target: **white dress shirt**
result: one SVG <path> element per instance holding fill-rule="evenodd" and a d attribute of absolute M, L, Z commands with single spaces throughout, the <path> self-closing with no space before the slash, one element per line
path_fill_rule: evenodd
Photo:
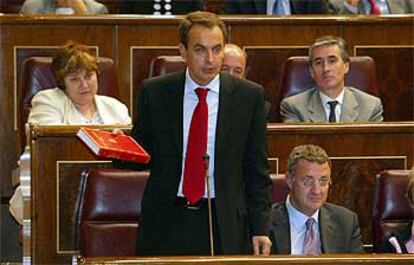
<path fill-rule="evenodd" d="M 303 249 L 306 230 L 306 221 L 311 217 L 315 219 L 315 222 L 313 226 L 313 230 L 317 238 L 320 238 L 319 223 L 319 218 L 318 220 L 319 213 L 319 209 L 311 216 L 307 216 L 299 211 L 291 204 L 289 195 L 286 200 L 286 205 L 288 213 L 290 225 L 291 250 L 291 254 L 303 255 Z"/>
<path fill-rule="evenodd" d="M 326 116 L 326 120 L 329 121 L 330 107 L 328 103 L 330 101 L 337 101 L 338 103 L 335 108 L 335 113 L 336 121 L 338 122 L 340 121 L 341 113 L 341 109 L 343 105 L 344 95 L 344 90 L 341 90 L 343 91 L 339 94 L 337 98 L 333 99 L 324 94 L 323 92 L 319 91 L 319 93 L 322 103 L 323 104 Z"/>
<path fill-rule="evenodd" d="M 186 157 L 187 145 L 190 125 L 192 116 L 195 108 L 198 102 L 198 97 L 194 90 L 200 87 L 210 89 L 207 95 L 208 115 L 208 124 L 207 147 L 207 153 L 209 156 L 209 172 L 210 194 L 211 199 L 215 197 L 214 180 L 215 139 L 219 99 L 220 79 L 218 74 L 207 86 L 199 86 L 190 76 L 187 67 L 186 74 L 186 78 L 184 91 L 183 110 L 183 148 L 182 169 L 181 178 L 178 191 L 177 196 L 184 197 L 182 190 L 184 169 Z M 204 198 L 207 198 L 207 188 L 205 188 Z"/>

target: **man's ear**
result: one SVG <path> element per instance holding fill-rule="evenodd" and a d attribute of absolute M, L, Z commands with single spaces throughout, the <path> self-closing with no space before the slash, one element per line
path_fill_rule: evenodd
<path fill-rule="evenodd" d="M 312 78 L 313 79 L 314 79 L 314 75 L 312 66 L 312 62 L 310 62 L 309 69 L 310 74 Z"/>
<path fill-rule="evenodd" d="M 178 47 L 180 52 L 181 57 L 183 58 L 186 63 L 187 61 L 187 49 L 181 42 L 179 45 L 178 43 Z"/>
<path fill-rule="evenodd" d="M 347 74 L 349 70 L 349 66 L 350 62 L 348 61 L 347 63 L 346 61 L 344 65 L 345 69 L 345 74 Z"/>
<path fill-rule="evenodd" d="M 293 176 L 288 172 L 286 172 L 285 177 L 285 181 L 286 183 L 290 190 L 291 188 L 292 190 L 293 182 L 293 178 L 292 180 Z"/>

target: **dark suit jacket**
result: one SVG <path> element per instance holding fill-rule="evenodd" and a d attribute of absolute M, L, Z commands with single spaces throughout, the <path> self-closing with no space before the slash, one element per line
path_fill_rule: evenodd
<path fill-rule="evenodd" d="M 402 251 L 402 253 L 408 253 L 405 243 L 409 240 L 411 236 L 411 231 L 412 223 L 411 221 L 408 225 L 401 229 L 392 233 L 391 235 L 387 237 L 384 243 L 383 249 L 385 253 L 396 253 L 396 249 L 394 247 L 389 241 L 390 237 L 395 237 L 397 240 Z"/>
<path fill-rule="evenodd" d="M 224 13 L 229 14 L 266 14 L 266 0 L 224 0 Z M 331 11 L 327 0 L 311 0 L 313 1 L 305 0 L 291 0 L 290 2 L 291 10 L 292 14 L 327 14 L 331 13 Z"/>
<path fill-rule="evenodd" d="M 353 212 L 343 207 L 335 205 L 327 202 L 320 210 L 319 215 L 319 226 L 321 238 L 322 253 L 363 253 L 363 247 L 361 239 L 360 229 L 357 215 Z M 271 253 L 274 254 L 291 254 L 290 226 L 288 213 L 285 203 L 279 203 L 272 206 L 271 223 L 271 229 L 270 238 L 273 243 Z"/>
<path fill-rule="evenodd" d="M 263 88 L 253 82 L 233 77 L 221 72 L 218 116 L 215 149 L 215 202 L 221 242 L 224 254 L 247 253 L 252 251 L 248 247 L 249 241 L 249 231 L 254 235 L 268 235 L 271 202 L 270 195 L 271 183 L 268 173 L 266 153 L 266 127 Z M 183 128 L 183 98 L 185 78 L 185 72 L 178 72 L 145 80 L 138 99 L 138 114 L 131 134 L 151 155 L 150 169 L 151 173 L 147 182 L 141 205 L 142 211 L 138 241 L 138 252 L 143 247 L 147 250 L 159 250 L 159 242 L 166 240 L 166 228 L 171 221 L 166 214 L 175 204 L 180 179 L 182 163 Z"/>
<path fill-rule="evenodd" d="M 154 10 L 153 6 L 154 4 L 154 0 L 123 0 L 121 4 L 120 11 L 121 14 L 153 14 Z M 187 14 L 187 13 L 199 10 L 203 10 L 203 0 L 171 0 L 172 8 L 171 13 L 174 14 Z M 164 10 L 160 13 L 164 14 Z"/>

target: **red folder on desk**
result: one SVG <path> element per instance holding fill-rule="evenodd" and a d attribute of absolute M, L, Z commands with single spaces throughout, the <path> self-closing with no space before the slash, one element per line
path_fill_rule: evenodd
<path fill-rule="evenodd" d="M 90 149 L 94 153 L 98 156 L 106 158 L 125 160 L 140 163 L 148 163 L 150 159 L 149 155 L 133 138 L 127 135 L 115 135 L 110 132 L 101 130 L 86 128 L 80 128 L 77 135 Z"/>

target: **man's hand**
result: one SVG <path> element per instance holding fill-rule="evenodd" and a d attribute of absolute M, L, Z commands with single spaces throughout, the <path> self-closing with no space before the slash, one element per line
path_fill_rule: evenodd
<path fill-rule="evenodd" d="M 117 129 L 113 129 L 111 133 L 114 135 L 124 135 L 124 133 L 121 129 L 115 128 Z"/>
<path fill-rule="evenodd" d="M 87 7 L 83 1 L 84 0 L 57 0 L 57 6 L 64 7 L 69 7 L 73 9 L 76 15 L 77 14 L 84 14 L 88 13 Z"/>
<path fill-rule="evenodd" d="M 252 239 L 253 248 L 254 252 L 254 255 L 269 255 L 272 243 L 269 238 L 270 237 L 264 236 L 253 236 Z"/>

